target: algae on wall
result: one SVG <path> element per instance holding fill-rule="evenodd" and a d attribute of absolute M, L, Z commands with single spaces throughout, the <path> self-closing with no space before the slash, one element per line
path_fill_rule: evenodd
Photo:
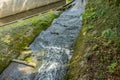
<path fill-rule="evenodd" d="M 39 16 L 36 16 L 32 18 L 25 20 L 22 21 L 17 23 L 12 24 L 2 27 L 0 27 L 0 72 L 4 70 L 4 68 L 8 65 L 11 60 L 19 56 L 21 52 L 22 51 L 28 47 L 29 45 L 38 34 L 43 30 L 50 26 L 51 23 L 53 19 L 57 17 L 59 15 L 57 14 L 56 13 L 51 11 L 52 12 L 48 12 L 44 14 L 40 14 Z"/>

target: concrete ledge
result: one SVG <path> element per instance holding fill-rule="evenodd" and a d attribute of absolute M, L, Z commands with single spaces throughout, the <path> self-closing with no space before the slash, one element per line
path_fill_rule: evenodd
<path fill-rule="evenodd" d="M 10 16 L 5 17 L 1 18 L 0 19 L 0 26 L 2 26 L 16 22 L 18 22 L 25 19 L 38 15 L 39 15 L 39 14 L 51 9 L 56 9 L 61 6 L 62 6 L 66 3 L 65 0 L 59 0 L 59 1 L 48 4 L 47 4 L 43 6 L 38 7 L 33 9 L 27 10 L 29 11 L 24 11 L 19 13 L 13 14 Z M 47 6 L 46 7 L 46 5 L 47 5 Z"/>
<path fill-rule="evenodd" d="M 0 18 L 1 18 L 11 15 L 25 11 L 36 8 L 42 6 L 55 2 L 60 1 L 64 1 L 62 0 L 0 0 Z"/>

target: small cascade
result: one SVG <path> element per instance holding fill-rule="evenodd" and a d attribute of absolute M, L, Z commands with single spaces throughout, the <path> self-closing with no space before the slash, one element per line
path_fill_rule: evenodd
<path fill-rule="evenodd" d="M 31 51 L 32 49 L 33 54 L 36 58 L 39 61 L 37 62 L 42 62 L 37 74 L 34 80 L 63 80 L 65 73 L 66 75 L 66 71 L 67 67 L 66 66 L 72 55 L 72 50 L 76 37 L 77 37 L 81 27 L 82 23 L 81 24 L 82 20 L 81 15 L 83 13 L 85 5 L 79 6 L 78 2 L 82 0 L 77 0 L 75 3 L 75 6 L 72 8 L 62 13 L 59 18 L 55 19 L 50 27 L 46 30 L 40 33 L 38 37 L 36 37 L 36 38 L 30 46 Z"/>

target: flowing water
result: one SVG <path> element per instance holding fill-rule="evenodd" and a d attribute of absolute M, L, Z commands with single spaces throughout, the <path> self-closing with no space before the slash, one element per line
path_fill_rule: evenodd
<path fill-rule="evenodd" d="M 33 54 L 36 58 L 37 60 L 41 62 L 42 60 L 41 66 L 40 66 L 37 74 L 34 80 L 63 80 L 63 78 L 66 72 L 67 67 L 66 66 L 72 55 L 72 51 L 73 45 L 78 34 L 80 30 L 82 23 L 81 24 L 82 20 L 81 15 L 84 11 L 84 9 L 85 5 L 81 3 L 81 0 L 77 0 L 74 7 L 62 13 L 59 18 L 55 19 L 51 25 L 48 29 L 40 33 L 39 35 L 33 42 L 30 46 L 30 48 L 33 52 Z M 43 56 L 40 56 L 41 55 Z"/>
<path fill-rule="evenodd" d="M 82 20 L 81 14 L 85 11 L 84 10 L 86 4 L 86 0 L 83 0 L 83 3 L 82 0 L 77 0 L 73 3 L 76 4 L 70 9 L 62 13 L 59 18 L 55 19 L 51 25 L 48 29 L 40 33 L 39 35 L 33 42 L 30 46 L 30 50 L 31 49 L 33 53 L 31 54 L 34 56 L 35 62 L 38 62 L 38 70 L 36 74 L 35 68 L 22 63 L 16 62 L 12 62 L 4 71 L 0 76 L 0 80 L 64 80 L 64 75 L 66 74 L 68 61 L 71 59 L 73 50 L 74 43 L 77 36 L 80 30 L 82 23 L 81 24 Z M 34 60 L 30 62 L 33 62 L 34 64 Z"/>

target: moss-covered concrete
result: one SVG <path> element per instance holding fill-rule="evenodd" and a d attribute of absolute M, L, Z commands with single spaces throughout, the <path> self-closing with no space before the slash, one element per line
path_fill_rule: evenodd
<path fill-rule="evenodd" d="M 40 32 L 50 26 L 51 23 L 53 19 L 57 17 L 59 15 L 55 13 L 57 12 L 53 12 L 51 11 L 43 14 L 38 15 L 40 16 L 36 16 L 32 18 L 18 22 L 19 23 L 16 23 L 2 27 L 0 27 L 0 72 L 8 65 L 11 60 L 18 57 L 22 51 L 24 51 L 34 39 Z"/>

